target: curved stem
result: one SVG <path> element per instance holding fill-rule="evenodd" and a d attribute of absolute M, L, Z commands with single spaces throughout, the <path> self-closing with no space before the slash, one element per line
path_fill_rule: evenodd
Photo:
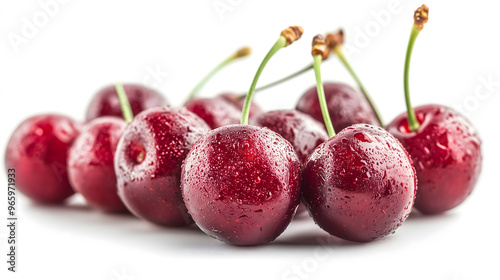
<path fill-rule="evenodd" d="M 357 75 L 345 56 L 340 46 L 337 46 L 332 49 L 339 58 L 350 74 L 354 79 L 361 90 L 365 97 L 368 101 L 376 116 L 381 126 L 384 127 L 384 125 L 380 112 L 374 102 L 370 95 L 368 93 L 366 89 Z"/>
<path fill-rule="evenodd" d="M 321 63 L 323 59 L 321 55 L 314 55 L 314 66 L 317 88 L 318 96 L 323 117 L 325 125 L 327 129 L 328 134 L 330 138 L 334 137 L 336 134 L 330 118 L 326 101 L 321 75 Z"/>
<path fill-rule="evenodd" d="M 132 121 L 133 117 L 133 113 L 125 90 L 122 84 L 120 83 L 116 83 L 115 86 L 116 91 L 118 96 L 121 108 L 123 117 L 126 123 L 128 124 Z"/>
<path fill-rule="evenodd" d="M 292 79 L 296 77 L 301 75 L 301 74 L 305 73 L 314 68 L 313 64 L 311 64 L 307 66 L 298 71 L 287 76 L 278 80 L 260 87 L 255 90 L 257 92 L 262 91 L 275 86 L 282 83 Z"/>
<path fill-rule="evenodd" d="M 412 131 L 416 131 L 419 129 L 420 125 L 417 119 L 414 111 L 412 107 L 410 99 L 409 78 L 409 74 L 411 58 L 414 45 L 417 38 L 420 32 L 420 30 L 414 25 L 412 28 L 406 54 L 404 70 L 404 82 L 405 98 L 407 109 L 409 129 Z"/>
<path fill-rule="evenodd" d="M 224 60 L 220 63 L 213 69 L 191 90 L 185 103 L 190 100 L 194 98 L 201 88 L 218 72 L 223 68 L 233 61 L 239 58 L 244 57 L 250 54 L 251 52 L 250 48 L 246 47 L 242 48 Z"/>
<path fill-rule="evenodd" d="M 190 100 L 194 98 L 200 89 L 218 72 L 228 64 L 232 61 L 231 57 L 226 59 L 220 63 L 206 75 L 203 79 L 199 81 L 197 85 L 191 90 L 185 103 Z"/>
<path fill-rule="evenodd" d="M 282 34 L 269 51 L 261 63 L 255 75 L 251 85 L 248 93 L 246 97 L 242 112 L 241 124 L 248 124 L 249 114 L 252 99 L 255 92 L 256 85 L 261 74 L 266 65 L 272 56 L 280 49 L 286 46 L 287 40 Z"/>

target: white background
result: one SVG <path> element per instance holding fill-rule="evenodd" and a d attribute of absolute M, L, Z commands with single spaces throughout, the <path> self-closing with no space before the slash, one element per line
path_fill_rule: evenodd
<path fill-rule="evenodd" d="M 295 220 L 284 234 L 271 244 L 250 248 L 229 246 L 206 236 L 195 228 L 181 229 L 160 228 L 130 216 L 108 215 L 89 209 L 77 195 L 68 206 L 39 206 L 18 193 L 18 273 L 6 271 L 6 187 L 0 191 L 0 279 L 137 279 L 430 279 L 451 280 L 474 279 L 500 279 L 498 265 L 500 245 L 498 226 L 500 188 L 498 177 L 498 113 L 500 85 L 496 83 L 487 91 L 480 79 L 500 81 L 499 61 L 498 16 L 498 1 L 428 1 L 430 20 L 416 42 L 411 71 L 413 105 L 434 103 L 451 105 L 467 104 L 466 113 L 479 131 L 483 141 L 483 171 L 473 194 L 464 204 L 446 214 L 432 217 L 413 215 L 395 234 L 376 242 L 362 245 L 330 239 L 306 215 Z M 248 1 L 242 0 L 156 1 L 67 1 L 29 38 L 16 48 L 9 39 L 16 34 L 21 36 L 25 18 L 31 22 L 44 11 L 37 0 L 0 1 L 0 148 L 3 156 L 8 137 L 18 124 L 29 116 L 46 112 L 58 112 L 82 120 L 88 101 L 100 87 L 117 81 L 138 82 L 148 81 L 166 95 L 172 104 L 179 105 L 196 82 L 216 64 L 239 47 L 249 45 L 255 50 L 251 57 L 233 65 L 218 75 L 203 90 L 202 95 L 211 96 L 226 90 L 245 92 L 262 58 L 278 37 L 281 30 L 290 25 L 302 25 L 305 31 L 302 40 L 278 53 L 263 74 L 260 86 L 311 63 L 310 44 L 314 35 L 344 27 L 352 64 L 381 109 L 386 123 L 404 111 L 402 75 L 404 55 L 412 21 L 413 10 L 423 3 L 415 1 Z M 301 94 L 314 84 L 314 74 L 310 72 L 293 81 L 258 95 L 256 101 L 265 109 L 292 108 Z M 336 57 L 323 63 L 324 80 L 339 80 L 354 84 Z M 375 15 L 389 12 L 391 17 L 377 23 Z M 147 77 L 155 69 L 162 72 L 156 79 Z M 2 170 L 0 180 L 6 184 L 7 180 Z M 320 247 L 318 238 L 330 244 Z"/>

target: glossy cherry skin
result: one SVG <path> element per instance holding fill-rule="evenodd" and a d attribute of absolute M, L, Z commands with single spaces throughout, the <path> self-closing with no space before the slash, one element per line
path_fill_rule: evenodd
<path fill-rule="evenodd" d="M 223 126 L 232 124 L 236 124 L 240 122 L 241 118 L 241 111 L 233 104 L 220 97 L 212 97 L 210 98 L 197 98 L 190 100 L 185 104 L 185 108 L 190 111 L 197 115 L 202 119 L 213 129 Z"/>
<path fill-rule="evenodd" d="M 295 110 L 278 110 L 274 111 L 270 111 L 259 115 L 252 119 L 252 124 L 262 127 L 266 127 L 280 135 L 292 144 L 298 156 L 301 163 L 303 164 L 307 158 L 317 146 L 329 139 L 328 135 L 322 123 L 320 123 L 308 115 Z M 307 210 L 301 203 L 296 213 L 301 213 Z"/>
<path fill-rule="evenodd" d="M 241 99 L 239 95 L 229 93 L 225 93 L 215 97 L 209 98 L 195 98 L 189 101 L 185 105 L 186 109 L 196 114 L 200 117 L 213 129 L 227 125 L 240 123 L 243 105 L 245 100 Z M 261 112 L 260 108 L 256 104 L 252 103 L 251 105 L 249 117 L 251 117 Z"/>
<path fill-rule="evenodd" d="M 325 130 L 323 125 L 308 115 L 295 110 L 275 110 L 258 115 L 250 121 L 254 125 L 262 127 L 266 127 L 280 135 L 292 144 L 301 162 L 304 163 L 306 159 L 318 145 L 329 139 L 327 132 Z"/>
<path fill-rule="evenodd" d="M 245 100 L 241 95 L 233 93 L 223 93 L 219 95 L 219 96 L 231 103 L 235 105 L 240 111 L 242 111 L 244 106 Z M 251 118 L 263 112 L 259 106 L 253 101 L 251 101 L 249 116 L 249 118 Z"/>
<path fill-rule="evenodd" d="M 451 108 L 438 105 L 428 105 L 415 108 L 415 112 L 421 127 L 415 132 L 411 132 L 408 128 L 407 114 L 402 114 L 387 126 L 387 130 L 395 136 L 403 145 L 411 156 L 417 173 L 419 188 L 414 207 L 424 214 L 436 214 L 452 209 L 464 201 L 471 193 L 478 179 L 481 169 L 482 162 L 481 147 L 481 141 L 471 123 L 463 116 Z"/>
<path fill-rule="evenodd" d="M 204 136 L 194 145 L 186 158 L 182 169 L 181 188 L 183 197 L 190 214 L 198 226 L 207 234 L 224 242 L 235 245 L 256 245 L 272 241 L 282 233 L 291 221 L 299 204 L 300 194 L 299 180 L 300 176 L 300 162 L 291 144 L 279 135 L 269 129 L 248 125 L 230 125 L 213 130 Z"/>
<path fill-rule="evenodd" d="M 36 116 L 30 118 L 21 123 L 19 127 L 14 131 L 8 143 L 5 156 L 5 169 L 15 169 L 16 188 L 22 193 L 35 201 L 43 203 L 59 203 L 63 201 L 74 193 L 69 181 L 67 173 L 67 168 L 68 150 L 80 132 L 80 125 L 69 117 L 58 115 L 49 114 Z"/>
<path fill-rule="evenodd" d="M 119 142 L 115 156 L 115 170 L 118 181 L 118 193 L 130 212 L 141 218 L 157 224 L 168 226 L 181 226 L 193 223 L 183 202 L 180 190 L 180 184 L 181 164 L 192 145 L 203 135 L 209 131 L 208 125 L 196 115 L 186 110 L 167 107 L 148 109 L 137 115 L 125 130 Z"/>
<path fill-rule="evenodd" d="M 86 118 L 86 122 L 96 118 L 104 116 L 111 116 L 122 117 L 122 112 L 121 107 L 114 84 L 110 85 L 97 92 L 92 99 L 87 109 Z M 138 114 L 142 111 L 150 108 L 166 106 L 167 102 L 161 93 L 142 85 L 136 84 L 123 84 L 124 88 L 134 115 Z"/>
<path fill-rule="evenodd" d="M 79 193 L 87 200 L 89 204 L 98 209 L 110 212 L 127 212 L 126 208 L 117 194 L 117 182 L 114 167 L 114 157 L 116 148 L 121 135 L 126 126 L 125 120 L 115 117 L 102 117 L 93 120 L 85 125 L 80 135 L 78 136 L 69 152 L 68 171 L 70 181 L 75 191 Z"/>
<path fill-rule="evenodd" d="M 330 234 L 350 241 L 367 242 L 383 237 L 395 231 L 405 220 L 411 212 L 417 188 L 416 174 L 410 157 L 398 140 L 382 128 L 363 124 L 358 124 L 346 128 L 337 135 L 319 146 L 308 158 L 303 173 L 302 190 L 303 200 L 311 215 L 317 224 Z"/>
<path fill-rule="evenodd" d="M 336 132 L 339 132 L 343 129 L 351 125 L 360 123 L 380 126 L 376 116 L 368 101 L 362 93 L 345 84 L 339 83 L 328 82 L 323 84 L 325 95 L 327 105 L 332 123 Z M 321 110 L 316 86 L 310 89 L 300 98 L 296 107 L 297 110 L 310 115 L 315 119 L 322 123 L 324 122 Z"/>

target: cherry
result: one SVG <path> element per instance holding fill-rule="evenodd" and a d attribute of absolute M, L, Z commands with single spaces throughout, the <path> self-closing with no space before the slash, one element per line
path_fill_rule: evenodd
<path fill-rule="evenodd" d="M 407 114 L 403 114 L 399 116 L 387 126 L 387 130 L 401 142 L 413 159 L 418 179 L 418 193 L 414 207 L 424 214 L 437 214 L 451 209 L 462 203 L 472 192 L 481 171 L 481 142 L 474 128 L 466 118 L 453 109 L 438 105 L 429 105 L 413 108 L 420 125 L 418 131 L 410 131 Z"/>
<path fill-rule="evenodd" d="M 59 203 L 63 201 L 74 193 L 67 176 L 67 166 L 68 150 L 80 132 L 80 125 L 69 117 L 58 115 L 49 114 L 35 116 L 28 119 L 21 123 L 12 134 L 7 145 L 5 157 L 5 166 L 6 170 L 15 169 L 15 176 L 16 186 L 19 191 L 33 200 L 43 203 Z"/>
<path fill-rule="evenodd" d="M 244 96 L 234 93 L 223 93 L 218 96 L 233 104 L 241 111 L 243 110 L 246 95 Z M 251 118 L 255 116 L 261 114 L 262 110 L 256 103 L 252 101 L 250 105 L 249 118 Z"/>
<path fill-rule="evenodd" d="M 347 127 L 335 136 L 335 131 L 330 120 L 322 83 L 320 69 L 321 62 L 329 53 L 325 51 L 326 43 L 322 35 L 317 35 L 313 41 L 313 49 L 314 65 L 320 102 L 326 127 L 331 138 L 316 148 L 306 161 L 302 181 L 302 189 L 303 201 L 316 223 L 328 233 L 347 240 L 365 242 L 377 239 L 394 232 L 405 220 L 410 215 L 416 192 L 416 176 L 411 159 L 401 144 L 390 134 L 381 128 L 366 124 L 358 124 Z"/>
<path fill-rule="evenodd" d="M 195 98 L 188 101 L 185 105 L 186 109 L 194 113 L 204 120 L 212 129 L 231 124 L 239 124 L 242 107 L 239 94 L 227 93 L 215 97 L 209 98 Z M 259 106 L 252 102 L 249 118 L 259 114 L 261 110 Z M 244 99 L 242 99 L 244 103 Z"/>
<path fill-rule="evenodd" d="M 292 144 L 301 162 L 304 163 L 306 159 L 318 145 L 329 139 L 329 137 L 324 128 L 323 124 L 315 120 L 308 115 L 295 110 L 277 110 L 264 113 L 259 115 L 251 120 L 252 124 L 257 126 L 266 127 L 280 135 Z"/>
<path fill-rule="evenodd" d="M 231 124 L 239 123 L 241 112 L 235 105 L 229 102 L 225 99 L 219 96 L 215 97 L 209 98 L 195 98 L 187 102 L 184 107 L 188 110 L 196 114 L 208 124 L 212 129 Z"/>
<path fill-rule="evenodd" d="M 343 83 L 324 83 L 325 97 L 332 122 L 336 131 L 340 131 L 348 126 L 359 123 L 370 124 L 380 126 L 380 124 L 376 116 L 369 103 L 362 93 Z M 323 120 L 318 98 L 318 93 L 316 88 L 310 88 L 299 100 L 296 107 L 297 110 L 310 115 L 315 119 L 319 121 Z"/>
<path fill-rule="evenodd" d="M 114 85 L 110 85 L 97 92 L 91 101 L 87 109 L 86 118 L 87 121 L 103 116 L 112 116 L 121 117 L 122 113 L 120 104 L 115 87 Z M 130 84 L 125 84 L 124 87 L 130 104 L 132 109 L 132 113 L 135 115 L 146 109 L 156 107 L 166 106 L 168 101 L 158 92 L 152 89 L 142 85 Z"/>
<path fill-rule="evenodd" d="M 440 105 L 429 105 L 412 108 L 410 101 L 409 88 L 409 68 L 414 42 L 428 19 L 428 7 L 424 5 L 415 11 L 415 22 L 413 26 L 408 47 L 405 65 L 405 95 L 408 112 L 400 115 L 387 126 L 387 130 L 395 136 L 403 145 L 412 157 L 418 177 L 418 193 L 414 207 L 424 214 L 437 214 L 451 209 L 462 203 L 472 192 L 481 171 L 482 158 L 481 153 L 481 141 L 471 123 L 463 116 L 451 108 Z"/>
<path fill-rule="evenodd" d="M 245 102 L 240 125 L 223 126 L 208 133 L 195 143 L 187 156 L 182 169 L 181 190 L 186 206 L 197 225 L 208 235 L 230 244 L 239 245 L 254 245 L 272 241 L 282 233 L 291 221 L 299 204 L 300 192 L 299 184 L 300 174 L 300 162 L 291 144 L 278 134 L 266 128 L 261 128 L 247 124 L 251 101 L 259 77 L 265 66 L 274 53 L 298 39 L 302 33 L 302 27 L 290 27 L 282 32 L 278 40 L 265 57 L 256 73 Z"/>
<path fill-rule="evenodd" d="M 169 226 L 183 226 L 192 222 L 184 204 L 179 188 L 180 180 L 181 165 L 187 153 L 193 144 L 203 135 L 210 130 L 208 125 L 196 115 L 184 109 L 179 109 L 168 107 L 158 107 L 145 110 L 137 115 L 125 130 L 118 144 L 115 156 L 115 170 L 117 177 L 118 194 L 130 212 L 139 217 L 154 223 Z"/>
<path fill-rule="evenodd" d="M 113 116 L 99 117 L 87 123 L 73 145 L 69 153 L 68 168 L 69 179 L 74 189 L 79 193 L 93 206 L 104 211 L 113 212 L 125 212 L 127 209 L 117 194 L 117 181 L 114 166 L 114 157 L 116 148 L 121 135 L 126 126 L 132 119 L 132 112 L 126 96 L 126 92 L 121 84 L 117 84 L 116 89 L 121 105 L 125 120 Z"/>
<path fill-rule="evenodd" d="M 75 190 L 79 193 L 93 206 L 104 211 L 117 212 L 127 211 L 116 192 L 116 177 L 113 162 L 116 146 L 121 135 L 126 126 L 124 121 L 115 117 L 101 117 L 91 121 L 85 125 L 82 132 L 75 142 L 69 153 L 68 170 L 70 182 Z"/>
<path fill-rule="evenodd" d="M 196 95 L 203 85 L 217 72 L 232 62 L 238 59 L 250 55 L 251 49 L 246 47 L 239 50 L 224 60 L 212 70 L 196 85 L 189 95 L 188 99 L 185 104 L 185 108 L 201 117 L 212 129 L 231 124 L 235 124 L 239 123 L 241 113 L 244 103 L 244 99 L 239 95 L 231 93 L 224 93 L 212 98 L 197 98 Z M 252 116 L 261 112 L 260 108 L 254 103 L 252 103 L 251 117 Z"/>
<path fill-rule="evenodd" d="M 308 115 L 295 110 L 277 110 L 261 114 L 252 120 L 252 124 L 257 126 L 266 127 L 279 134 L 284 138 L 291 143 L 298 156 L 301 163 L 304 163 L 307 158 L 317 146 L 327 140 L 328 140 L 328 135 L 325 130 L 323 124 L 318 122 Z M 300 204 L 296 214 L 307 211 L 303 204 Z"/>

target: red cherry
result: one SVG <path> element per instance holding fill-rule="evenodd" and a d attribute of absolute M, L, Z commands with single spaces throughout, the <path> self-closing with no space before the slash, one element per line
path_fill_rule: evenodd
<path fill-rule="evenodd" d="M 302 177 L 302 193 L 305 204 L 316 223 L 328 233 L 347 240 L 365 242 L 380 238 L 394 232 L 405 220 L 410 214 L 415 197 L 417 184 L 415 171 L 410 158 L 400 143 L 391 135 L 381 128 L 369 125 L 360 124 L 347 127 L 334 137 L 320 145 L 310 156 L 306 162 Z"/>
<path fill-rule="evenodd" d="M 272 241 L 282 233 L 291 221 L 299 203 L 300 193 L 299 182 L 300 162 L 290 143 L 271 130 L 248 125 L 230 125 L 213 130 L 204 136 L 193 146 L 186 159 L 182 171 L 181 188 L 185 203 L 191 215 L 199 227 L 210 236 L 231 244 L 240 245 L 254 245 Z"/>
<path fill-rule="evenodd" d="M 444 106 L 434 105 L 428 105 L 414 108 L 417 119 L 420 124 L 418 131 L 411 132 L 408 126 L 408 121 L 406 113 L 399 116 L 387 126 L 387 130 L 401 142 L 411 156 L 415 166 L 419 183 L 419 188 L 414 207 L 423 213 L 430 214 L 440 213 L 455 207 L 464 201 L 472 192 L 481 171 L 482 158 L 481 153 L 481 142 L 475 130 L 467 119 L 452 109 Z"/>
<path fill-rule="evenodd" d="M 231 124 L 235 124 L 239 123 L 241 116 L 241 111 L 233 104 L 227 101 L 221 97 L 214 97 L 212 98 L 195 98 L 190 100 L 185 104 L 185 108 L 190 111 L 196 114 L 208 124 L 212 129 Z"/>
<path fill-rule="evenodd" d="M 235 105 L 240 111 L 240 113 L 243 109 L 245 101 L 245 98 L 242 98 L 242 96 L 234 93 L 225 93 L 218 95 L 221 97 L 231 103 Z M 250 107 L 249 118 L 251 118 L 257 115 L 261 114 L 262 110 L 256 103 L 252 101 Z"/>
<path fill-rule="evenodd" d="M 325 38 L 319 35 L 313 38 L 313 47 L 312 52 L 320 106 L 323 113 L 325 123 L 330 139 L 317 147 L 307 160 L 302 175 L 302 191 L 303 201 L 316 223 L 328 233 L 347 240 L 365 242 L 383 237 L 393 232 L 404 222 L 411 212 L 417 188 L 416 174 L 410 157 L 399 141 L 382 128 L 366 124 L 360 124 L 349 126 L 336 135 L 329 117 L 327 104 L 321 78 L 321 62 L 329 55 L 325 50 Z"/>
<path fill-rule="evenodd" d="M 181 186 L 182 196 L 193 219 L 204 232 L 213 237 L 230 244 L 239 245 L 254 245 L 272 241 L 282 233 L 291 221 L 299 204 L 300 194 L 299 182 L 301 164 L 291 144 L 278 134 L 268 129 L 248 125 L 248 121 L 251 102 L 258 79 L 270 58 L 280 49 L 299 39 L 303 31 L 301 27 L 290 27 L 282 32 L 278 40 L 273 46 L 260 65 L 254 78 L 245 101 L 240 125 L 229 125 L 212 130 L 195 143 L 187 156 L 182 168 Z"/>
<path fill-rule="evenodd" d="M 63 201 L 74 193 L 67 176 L 67 166 L 68 150 L 80 132 L 80 125 L 68 117 L 57 115 L 38 115 L 30 118 L 24 121 L 13 133 L 8 143 L 5 158 L 5 169 L 15 169 L 16 175 L 16 187 L 20 192 L 34 200 L 44 203 L 59 203 Z"/>
<path fill-rule="evenodd" d="M 124 131 L 117 148 L 115 156 L 115 170 L 118 180 L 118 193 L 127 208 L 135 215 L 151 222 L 167 226 L 182 226 L 192 222 L 184 204 L 180 191 L 180 179 L 181 165 L 187 153 L 193 144 L 203 135 L 210 130 L 204 121 L 194 114 L 184 109 L 166 107 L 148 109 L 137 115 Z"/>
<path fill-rule="evenodd" d="M 295 110 L 277 110 L 258 115 L 256 118 L 252 119 L 252 124 L 257 126 L 266 127 L 279 134 L 284 138 L 291 143 L 298 156 L 301 163 L 303 164 L 308 157 L 318 145 L 329 139 L 328 135 L 325 130 L 323 125 L 308 115 Z M 301 203 L 296 214 L 306 211 L 306 209 Z"/>
<path fill-rule="evenodd" d="M 110 85 L 97 92 L 91 101 L 87 109 L 86 118 L 86 122 L 96 118 L 104 116 L 111 116 L 122 117 L 122 113 L 120 104 L 115 87 L 114 85 Z M 130 84 L 125 84 L 124 88 L 134 115 L 138 114 L 142 111 L 149 108 L 165 106 L 167 105 L 166 99 L 158 92 L 152 89 L 142 85 Z"/>
<path fill-rule="evenodd" d="M 339 83 L 325 82 L 324 85 L 325 96 L 331 120 L 335 130 L 338 132 L 351 125 L 361 123 L 370 124 L 380 126 L 379 122 L 376 115 L 365 96 L 360 92 L 345 84 Z M 316 87 L 308 90 L 300 99 L 296 107 L 297 110 L 310 115 L 318 121 L 323 122 L 323 120 Z"/>
<path fill-rule="evenodd" d="M 325 141 L 329 138 L 322 124 L 311 117 L 296 110 L 279 110 L 262 113 L 250 121 L 257 126 L 266 127 L 279 134 L 292 144 L 301 162 L 304 163 L 306 159 L 318 145 Z"/>
<path fill-rule="evenodd" d="M 114 169 L 114 157 L 119 138 L 126 126 L 125 120 L 114 117 L 102 117 L 93 120 L 85 125 L 80 135 L 76 140 L 69 152 L 68 168 L 69 178 L 74 189 L 79 193 L 93 206 L 104 211 L 117 212 L 122 212 L 127 210 L 117 194 L 116 179 L 116 175 Z"/>
<path fill-rule="evenodd" d="M 213 129 L 227 125 L 239 123 L 241 118 L 241 111 L 243 106 L 244 100 L 239 100 L 241 99 L 239 95 L 228 93 L 227 93 L 211 98 L 194 98 L 186 102 L 185 107 L 188 110 L 196 114 L 201 118 Z M 256 104 L 252 102 L 250 110 L 250 117 L 258 114 L 262 111 Z"/>
<path fill-rule="evenodd" d="M 406 53 L 404 79 L 405 99 L 408 112 L 399 116 L 387 126 L 388 131 L 400 140 L 412 157 L 417 172 L 419 183 L 419 189 L 415 203 L 417 209 L 426 214 L 433 214 L 440 213 L 453 208 L 460 204 L 469 196 L 473 189 L 481 171 L 482 158 L 481 153 L 481 142 L 475 130 L 467 119 L 452 109 L 438 105 L 430 105 L 412 108 L 410 97 L 409 74 L 411 57 L 414 44 L 418 36 L 428 19 L 429 7 L 423 5 L 414 12 L 414 21 Z"/>

